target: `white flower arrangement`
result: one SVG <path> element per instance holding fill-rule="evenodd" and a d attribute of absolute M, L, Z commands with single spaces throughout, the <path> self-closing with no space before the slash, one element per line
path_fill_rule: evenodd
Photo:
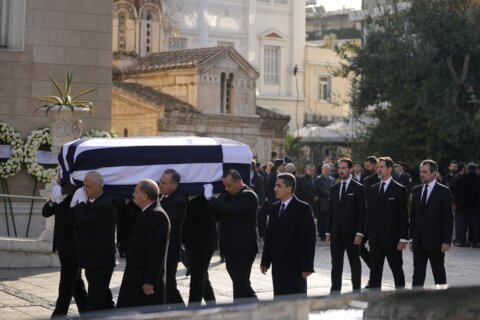
<path fill-rule="evenodd" d="M 87 137 L 94 138 L 96 137 L 101 138 L 116 138 L 119 136 L 114 132 L 112 131 L 110 132 L 102 130 L 90 130 L 83 135 L 82 138 L 89 138 Z"/>
<path fill-rule="evenodd" d="M 54 177 L 58 174 L 58 165 L 45 164 L 45 165 L 39 163 L 38 154 L 38 150 L 50 150 L 52 142 L 50 134 L 50 130 L 47 126 L 46 128 L 34 130 L 29 134 L 26 140 L 24 148 L 25 152 L 24 162 L 26 165 L 28 173 L 32 175 L 39 181 L 46 183 L 51 182 Z"/>
<path fill-rule="evenodd" d="M 14 128 L 8 124 L 0 120 L 0 144 L 4 145 L 6 144 L 11 146 L 11 153 L 8 159 L 4 158 L 0 163 L 0 178 L 6 179 L 14 175 L 21 170 L 21 166 L 23 158 L 24 150 L 24 146 L 23 141 L 20 134 Z"/>

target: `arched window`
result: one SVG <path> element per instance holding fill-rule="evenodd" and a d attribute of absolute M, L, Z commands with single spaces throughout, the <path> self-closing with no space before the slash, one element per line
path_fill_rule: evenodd
<path fill-rule="evenodd" d="M 160 37 L 161 33 L 160 28 L 160 20 L 161 12 L 160 8 L 152 3 L 145 3 L 140 10 L 140 44 L 139 48 L 141 57 L 151 53 L 159 52 L 160 48 Z"/>
<path fill-rule="evenodd" d="M 126 49 L 126 14 L 122 11 L 118 16 L 118 50 L 121 51 L 125 51 Z"/>
<path fill-rule="evenodd" d="M 234 91 L 234 77 L 233 73 L 230 73 L 226 84 L 226 103 L 225 110 L 226 108 L 226 113 L 233 113 Z"/>
<path fill-rule="evenodd" d="M 222 73 L 221 76 L 221 113 L 233 113 L 233 105 L 234 89 L 233 80 L 234 82 L 234 77 L 233 73 L 229 73 L 228 79 L 225 73 Z"/>
<path fill-rule="evenodd" d="M 225 113 L 225 104 L 226 86 L 226 77 L 225 73 L 221 73 L 221 102 L 221 113 Z"/>

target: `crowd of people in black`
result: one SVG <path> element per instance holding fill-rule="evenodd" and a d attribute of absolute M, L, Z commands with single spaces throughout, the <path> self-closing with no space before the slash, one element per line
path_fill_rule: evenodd
<path fill-rule="evenodd" d="M 455 245 L 480 247 L 479 233 L 480 221 L 478 212 L 480 181 L 475 164 L 462 165 L 452 161 L 447 175 L 442 178 L 434 161 L 425 159 L 419 166 L 420 184 L 414 187 L 411 176 L 404 170 L 405 164 L 387 157 L 368 157 L 362 164 L 343 157 L 335 163 L 326 160 L 316 169 L 312 163 L 306 166 L 304 175 L 298 177 L 292 160 L 279 148 L 275 159 L 261 167 L 252 160 L 249 185 L 245 184 L 240 173 L 235 170 L 226 171 L 223 176 L 224 193 L 214 196 L 212 184 L 205 184 L 203 194 L 187 198 L 177 190 L 181 180 L 180 174 L 172 169 L 166 170 L 157 182 L 149 179 L 139 181 L 131 199 L 110 199 L 103 191 L 103 177 L 93 170 L 84 178 L 84 187 L 78 189 L 59 180 L 42 212 L 45 217 L 55 215 L 54 250 L 58 251 L 61 264 L 58 300 L 52 317 L 66 317 L 72 296 L 76 302 L 79 312 L 115 308 L 109 285 L 115 266 L 116 249 L 127 259 L 116 307 L 120 308 L 150 305 L 186 305 L 176 285 L 176 274 L 179 261 L 186 265 L 190 279 L 188 306 L 215 304 L 215 294 L 209 279 L 208 268 L 215 250 L 219 249 L 232 283 L 234 301 L 257 298 L 249 278 L 257 254 L 259 241 L 264 243 L 259 271 L 265 274 L 271 269 L 274 295 L 307 294 L 307 279 L 314 271 L 315 248 L 318 237 L 331 247 L 331 295 L 341 292 L 344 256 L 346 252 L 350 266 L 353 291 L 361 291 L 361 258 L 371 271 L 367 288 L 380 290 L 385 258 L 392 271 L 396 289 L 405 288 L 402 251 L 409 247 L 413 252 L 414 261 L 413 286 L 420 287 L 424 285 L 428 260 L 431 265 L 435 285 L 446 285 L 445 252 L 449 250 L 455 221 Z M 88 291 L 81 276 L 83 268 L 88 285 Z"/>

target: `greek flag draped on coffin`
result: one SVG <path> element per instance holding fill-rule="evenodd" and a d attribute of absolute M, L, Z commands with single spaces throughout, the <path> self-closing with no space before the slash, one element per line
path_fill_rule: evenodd
<path fill-rule="evenodd" d="M 230 169 L 237 169 L 242 176 L 245 184 L 250 184 L 250 162 L 252 158 L 252 153 L 249 146 L 233 140 L 218 138 L 196 137 L 132 137 L 111 139 L 107 138 L 90 138 L 77 140 L 64 144 L 58 157 L 61 170 L 61 176 L 64 181 L 81 186 L 87 173 L 93 170 L 98 171 L 104 178 L 104 191 L 111 196 L 130 198 L 138 181 L 147 177 L 158 182 L 163 172 L 167 169 L 172 168 L 179 172 L 181 176 L 179 191 L 186 195 L 203 194 L 203 184 L 210 183 L 214 184 L 214 192 L 223 192 L 222 176 L 224 171 Z"/>

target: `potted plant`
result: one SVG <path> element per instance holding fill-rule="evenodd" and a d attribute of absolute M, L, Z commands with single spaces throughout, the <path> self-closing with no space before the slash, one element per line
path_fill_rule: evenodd
<path fill-rule="evenodd" d="M 57 154 L 63 144 L 80 138 L 82 133 L 83 125 L 81 118 L 84 113 L 89 113 L 93 114 L 93 102 L 78 99 L 83 96 L 99 88 L 98 87 L 86 90 L 76 95 L 72 95 L 71 90 L 73 72 L 67 72 L 64 89 L 63 91 L 55 79 L 49 75 L 49 78 L 55 87 L 59 94 L 58 96 L 50 95 L 38 98 L 41 101 L 46 103 L 35 110 L 39 110 L 44 111 L 51 121 L 50 126 L 50 132 L 52 139 L 52 143 L 51 150 Z"/>
<path fill-rule="evenodd" d="M 45 110 L 45 113 L 48 114 L 50 110 L 56 110 L 59 112 L 64 109 L 69 110 L 73 113 L 74 111 L 79 110 L 87 111 L 93 114 L 93 103 L 89 101 L 77 99 L 82 96 L 98 89 L 98 87 L 94 88 L 88 89 L 72 97 L 71 88 L 73 75 L 73 71 L 67 72 L 64 91 L 63 92 L 58 83 L 52 76 L 48 75 L 49 78 L 54 85 L 59 94 L 58 96 L 50 95 L 39 98 L 37 99 L 43 102 L 47 103 L 37 108 L 37 110 Z"/>

